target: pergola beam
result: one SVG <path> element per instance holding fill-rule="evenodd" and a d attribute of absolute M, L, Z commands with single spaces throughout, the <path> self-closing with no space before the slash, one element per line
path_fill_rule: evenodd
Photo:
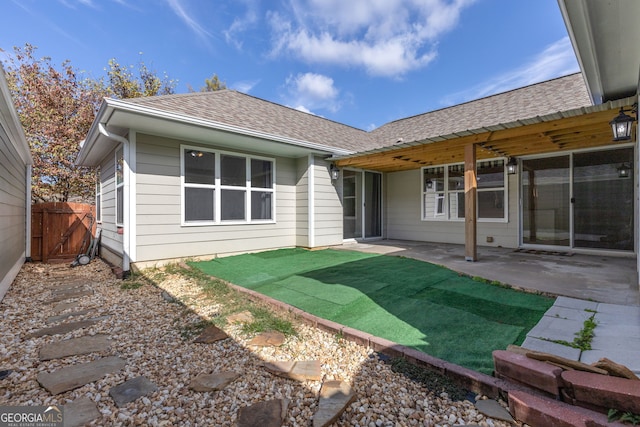
<path fill-rule="evenodd" d="M 498 157 L 512 157 L 541 154 L 585 148 L 591 148 L 613 144 L 609 122 L 616 110 L 605 110 L 556 120 L 462 136 L 456 138 L 425 142 L 386 151 L 377 152 L 336 160 L 338 167 L 351 167 L 385 172 L 409 170 L 434 165 L 463 162 L 465 147 L 472 143 L 477 145 L 476 161 Z"/>

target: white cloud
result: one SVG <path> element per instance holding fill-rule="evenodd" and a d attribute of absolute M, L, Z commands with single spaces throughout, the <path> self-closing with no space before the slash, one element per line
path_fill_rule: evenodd
<path fill-rule="evenodd" d="M 260 82 L 259 78 L 258 80 L 251 80 L 239 81 L 234 83 L 230 85 L 230 88 L 238 91 L 244 93 L 248 93 Z"/>
<path fill-rule="evenodd" d="M 237 35 L 246 31 L 256 25 L 258 21 L 258 5 L 255 0 L 241 0 L 246 5 L 247 11 L 243 16 L 235 17 L 232 23 L 227 30 L 223 31 L 223 33 L 227 42 L 233 45 L 238 49 L 242 49 L 243 45 L 242 41 Z"/>
<path fill-rule="evenodd" d="M 186 10 L 181 0 L 166 0 L 168 4 L 176 15 L 199 37 L 204 40 L 208 40 L 213 35 L 199 24 L 196 20 L 192 18 Z"/>
<path fill-rule="evenodd" d="M 335 86 L 332 78 L 320 74 L 310 73 L 305 73 L 288 76 L 285 85 L 288 93 L 286 96 L 286 103 L 301 111 L 310 113 L 314 110 L 319 109 L 325 109 L 335 113 L 340 108 L 339 91 Z"/>
<path fill-rule="evenodd" d="M 523 66 L 507 72 L 466 90 L 454 93 L 441 100 L 442 105 L 453 105 L 522 87 L 580 71 L 569 37 L 565 37 L 548 46 L 544 50 Z"/>
<path fill-rule="evenodd" d="M 461 12 L 476 0 L 349 0 L 290 0 L 289 10 L 271 11 L 267 14 L 273 37 L 272 56 L 290 54 L 309 63 L 319 63 L 350 67 L 362 67 L 372 75 L 400 77 L 408 72 L 425 66 L 437 56 L 437 42 L 439 37 L 456 26 Z"/>

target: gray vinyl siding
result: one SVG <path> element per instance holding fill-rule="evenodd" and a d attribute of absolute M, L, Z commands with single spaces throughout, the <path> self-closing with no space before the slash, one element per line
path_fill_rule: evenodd
<path fill-rule="evenodd" d="M 22 159 L 11 142 L 6 132 L 6 124 L 0 122 L 0 285 L 0 300 L 15 277 L 14 273 L 24 261 L 26 248 L 26 227 L 27 209 L 30 209 L 30 201 L 26 201 L 27 187 L 27 166 Z"/>
<path fill-rule="evenodd" d="M 296 164 L 297 175 L 296 188 L 296 246 L 303 247 L 309 247 L 309 217 L 308 213 L 309 199 L 308 170 L 308 157 L 298 158 Z"/>
<path fill-rule="evenodd" d="M 386 237 L 390 239 L 396 239 L 442 243 L 465 244 L 465 221 L 425 221 L 421 219 L 421 204 L 422 200 L 421 177 L 421 170 L 416 170 L 390 173 L 386 174 Z M 518 207 L 517 176 L 509 174 L 508 197 L 508 222 L 478 222 L 477 231 L 477 241 L 479 246 L 499 246 L 513 248 L 518 247 Z M 487 237 L 493 237 L 493 243 L 487 243 Z"/>
<path fill-rule="evenodd" d="M 279 248 L 292 247 L 296 245 L 296 229 L 297 221 L 296 206 L 298 194 L 296 184 L 299 180 L 297 159 L 275 157 L 275 202 L 276 206 L 275 223 L 253 224 L 227 224 L 196 226 L 181 226 L 181 205 L 180 144 L 197 145 L 189 142 L 138 133 L 136 137 L 137 148 L 136 217 L 136 262 L 146 262 L 188 257 L 204 257 Z M 251 155 L 252 153 L 239 152 L 237 153 Z M 216 149 L 215 145 L 206 148 Z"/>
<path fill-rule="evenodd" d="M 343 240 L 343 219 L 342 204 L 335 184 L 331 179 L 329 171 L 329 163 L 320 158 L 316 158 L 313 166 L 314 176 L 314 214 L 315 236 L 315 246 L 325 246 L 342 244 Z"/>
<path fill-rule="evenodd" d="M 102 184 L 102 222 L 98 225 L 102 228 L 101 245 L 105 247 L 111 252 L 120 256 L 123 256 L 123 235 L 118 233 L 118 228 L 116 225 L 116 203 L 115 180 L 115 150 L 105 157 L 100 165 L 100 180 Z M 109 259 L 107 260 L 115 264 L 115 260 Z"/>

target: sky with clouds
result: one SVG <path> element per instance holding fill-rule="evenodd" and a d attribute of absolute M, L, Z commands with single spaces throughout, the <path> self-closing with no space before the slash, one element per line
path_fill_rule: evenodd
<path fill-rule="evenodd" d="M 0 19 L 0 59 L 6 60 L 14 46 L 35 45 L 39 55 L 51 57 L 57 65 L 68 59 L 74 67 L 96 78 L 103 76 L 109 59 L 116 58 L 120 64 L 136 64 L 141 60 L 152 69 L 178 81 L 177 92 L 187 92 L 189 87 L 199 88 L 215 73 L 232 89 L 369 131 L 390 121 L 438 109 L 572 73 L 579 70 L 556 0 L 218 0 L 1 0 L 3 5 Z"/>

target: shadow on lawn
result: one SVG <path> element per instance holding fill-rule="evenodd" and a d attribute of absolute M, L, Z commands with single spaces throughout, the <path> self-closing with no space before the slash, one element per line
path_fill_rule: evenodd
<path fill-rule="evenodd" d="M 439 358 L 488 374 L 493 370 L 491 352 L 496 349 L 504 349 L 510 344 L 519 344 L 552 304 L 552 299 L 481 282 L 442 267 L 413 259 L 389 256 L 368 255 L 332 250 L 302 253 L 298 250 L 280 250 L 266 253 L 227 258 L 221 261 L 226 268 L 206 268 L 210 273 L 292 305 L 312 314 L 419 350 Z M 225 277 L 225 271 L 231 266 L 235 277 Z M 238 276 L 238 271 L 245 271 L 244 278 Z M 330 261 L 327 255 L 335 255 Z"/>

